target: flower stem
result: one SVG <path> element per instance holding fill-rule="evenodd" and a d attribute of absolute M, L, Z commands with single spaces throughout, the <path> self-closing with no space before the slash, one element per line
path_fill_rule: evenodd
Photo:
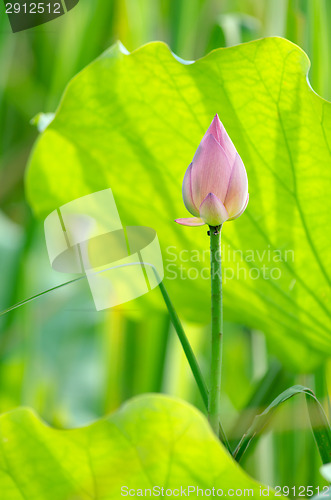
<path fill-rule="evenodd" d="M 220 400 L 221 379 L 222 357 L 222 338 L 223 322 L 222 299 L 222 280 L 221 257 L 221 226 L 214 227 L 210 225 L 210 251 L 211 273 L 211 304 L 212 326 L 212 345 L 211 368 L 211 381 L 209 397 L 208 411 L 210 424 L 215 433 L 219 436 L 219 431 L 221 407 Z"/>

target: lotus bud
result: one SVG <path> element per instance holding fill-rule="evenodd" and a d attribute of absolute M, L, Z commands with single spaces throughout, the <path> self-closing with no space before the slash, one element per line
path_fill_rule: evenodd
<path fill-rule="evenodd" d="M 185 173 L 182 190 L 184 203 L 187 209 L 194 217 L 177 219 L 177 223 L 189 226 L 200 226 L 206 224 L 210 226 L 220 226 L 226 221 L 238 218 L 245 211 L 248 201 L 248 183 L 246 170 L 240 157 L 218 116 L 216 115 L 201 142 L 190 165 Z"/>

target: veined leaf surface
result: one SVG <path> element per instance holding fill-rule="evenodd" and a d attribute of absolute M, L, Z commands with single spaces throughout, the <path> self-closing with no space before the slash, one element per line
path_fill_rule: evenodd
<path fill-rule="evenodd" d="M 54 119 L 41 135 L 33 152 L 27 176 L 27 196 L 36 214 L 43 217 L 67 201 L 111 186 L 124 224 L 151 226 L 157 230 L 164 256 L 166 271 L 166 285 L 180 314 L 188 320 L 206 322 L 209 314 L 208 246 L 207 227 L 189 228 L 175 225 L 174 218 L 189 216 L 182 202 L 181 185 L 184 174 L 203 135 L 214 115 L 218 113 L 246 165 L 249 182 L 250 201 L 246 212 L 236 221 L 226 223 L 223 228 L 224 296 L 225 317 L 263 331 L 282 360 L 297 370 L 308 371 L 324 356 L 331 354 L 330 250 L 331 176 L 331 105 L 313 92 L 306 80 L 310 62 L 302 50 L 284 39 L 268 38 L 250 43 L 214 51 L 197 62 L 188 63 L 177 59 L 163 43 L 151 43 L 129 54 L 118 43 L 74 78 L 68 86 Z M 151 299 L 159 292 L 148 294 Z"/>

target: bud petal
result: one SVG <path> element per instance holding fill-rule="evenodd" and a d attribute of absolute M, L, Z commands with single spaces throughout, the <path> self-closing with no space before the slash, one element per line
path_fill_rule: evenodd
<path fill-rule="evenodd" d="M 204 200 L 200 206 L 200 215 L 203 220 L 206 223 L 211 226 L 217 226 L 223 224 L 229 217 L 228 213 L 225 207 L 215 194 L 209 193 Z"/>
<path fill-rule="evenodd" d="M 192 195 L 192 166 L 193 164 L 191 163 L 186 171 L 183 182 L 182 190 L 183 198 L 185 206 L 189 212 L 193 215 L 197 216 L 199 215 L 199 211 L 195 204 Z"/>
<path fill-rule="evenodd" d="M 247 174 L 244 165 L 238 153 L 236 156 L 232 169 L 231 176 L 229 182 L 228 188 L 224 202 L 224 206 L 225 205 L 230 217 L 232 217 L 236 214 L 241 211 L 246 201 L 248 193 L 248 183 Z"/>
<path fill-rule="evenodd" d="M 205 224 L 205 222 L 200 218 L 196 217 L 192 217 L 190 218 L 180 218 L 175 220 L 175 222 L 182 225 L 191 226 L 201 226 Z"/>
<path fill-rule="evenodd" d="M 231 173 L 231 166 L 223 148 L 218 143 L 212 135 L 208 135 L 202 140 L 194 157 L 192 168 L 192 189 L 193 199 L 196 206 L 200 205 L 208 194 L 212 192 L 221 200 L 224 201 L 227 191 Z"/>
<path fill-rule="evenodd" d="M 233 220 L 237 218 L 245 211 L 248 204 L 249 199 L 249 195 L 248 193 L 247 198 L 244 205 L 243 206 L 243 207 L 237 214 L 227 220 Z"/>

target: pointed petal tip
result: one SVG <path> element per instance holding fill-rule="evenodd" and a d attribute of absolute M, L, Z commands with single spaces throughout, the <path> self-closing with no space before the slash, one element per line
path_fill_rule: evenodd
<path fill-rule="evenodd" d="M 223 124 L 219 117 L 218 113 L 216 113 L 213 118 L 211 125 L 214 125 L 219 134 L 220 133 L 221 133 L 223 128 L 224 128 Z"/>

